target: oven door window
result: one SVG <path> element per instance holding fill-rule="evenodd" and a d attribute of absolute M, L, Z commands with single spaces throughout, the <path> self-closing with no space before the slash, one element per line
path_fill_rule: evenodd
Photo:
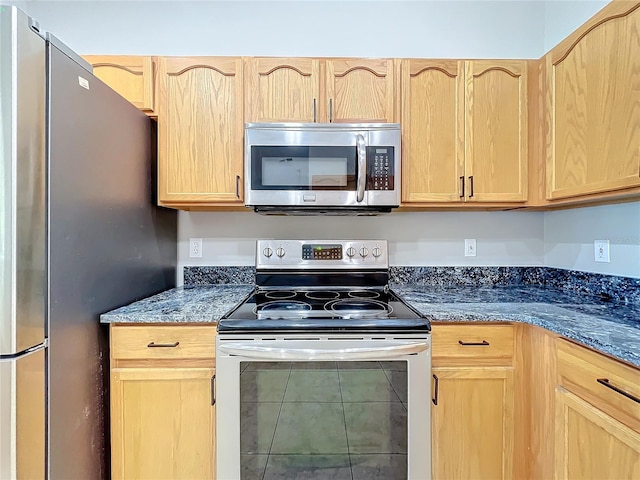
<path fill-rule="evenodd" d="M 240 362 L 240 439 L 242 480 L 269 478 L 312 478 L 316 479 L 337 478 L 396 479 L 407 478 L 408 401 L 406 361 L 323 362 Z"/>
<path fill-rule="evenodd" d="M 352 146 L 251 146 L 251 189 L 256 190 L 312 190 L 355 191 L 357 175 L 356 166 L 356 148 Z"/>

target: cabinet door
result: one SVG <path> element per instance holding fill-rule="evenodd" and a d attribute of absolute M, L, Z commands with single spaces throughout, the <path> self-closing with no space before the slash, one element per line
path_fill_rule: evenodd
<path fill-rule="evenodd" d="M 511 61 L 484 60 L 466 62 L 466 119 L 465 164 L 467 179 L 466 201 L 525 201 L 527 197 L 527 62 L 515 60 Z"/>
<path fill-rule="evenodd" d="M 571 44 L 554 50 L 546 56 L 548 83 L 548 104 L 550 127 L 547 152 L 547 198 L 556 199 L 621 189 L 640 185 L 640 7 L 636 2 L 619 2 L 619 9 L 625 9 L 598 22 Z"/>
<path fill-rule="evenodd" d="M 402 61 L 402 100 L 403 172 L 402 203 L 436 202 L 441 201 L 458 201 L 463 198 L 464 172 L 464 63 L 460 61 L 408 59 Z"/>
<path fill-rule="evenodd" d="M 95 75 L 138 108 L 151 114 L 154 110 L 154 63 L 152 57 L 144 56 L 83 56 L 83 58 L 92 64 Z"/>
<path fill-rule="evenodd" d="M 160 57 L 159 62 L 158 82 L 159 88 L 158 110 L 159 146 L 159 201 L 160 205 L 210 204 L 238 204 L 242 202 L 241 190 L 243 165 L 243 90 L 241 58 L 225 57 Z"/>
<path fill-rule="evenodd" d="M 640 435 L 563 388 L 558 386 L 556 393 L 556 479 L 603 479 L 630 480 L 640 478 Z"/>
<path fill-rule="evenodd" d="M 320 60 L 308 58 L 270 58 L 250 57 L 245 60 L 245 80 L 247 88 L 246 95 L 247 99 L 245 117 L 247 122 L 317 122 L 319 117 L 320 73 Z"/>
<path fill-rule="evenodd" d="M 212 378 L 215 370 L 208 368 L 118 368 L 111 371 L 111 427 L 112 479 L 213 479 L 215 470 L 215 411 L 212 405 Z"/>
<path fill-rule="evenodd" d="M 432 404 L 432 438 L 433 476 L 434 480 L 466 479 L 483 480 L 512 479 L 513 465 L 513 445 L 514 439 L 513 428 L 513 390 L 514 386 L 513 371 L 511 367 L 439 367 L 432 370 L 437 379 L 437 405 Z"/>
<path fill-rule="evenodd" d="M 327 59 L 326 64 L 326 98 L 329 122 L 358 122 L 362 123 L 373 122 L 395 122 L 394 61 L 391 59 Z"/>

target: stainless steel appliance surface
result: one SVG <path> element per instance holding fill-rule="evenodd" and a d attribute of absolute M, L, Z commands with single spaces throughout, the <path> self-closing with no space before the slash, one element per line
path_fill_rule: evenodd
<path fill-rule="evenodd" d="M 372 215 L 389 212 L 400 204 L 401 166 L 401 132 L 399 124 L 384 124 L 252 123 L 246 123 L 245 128 L 245 204 L 259 213 L 272 214 L 312 215 L 316 214 L 353 215 Z"/>
<path fill-rule="evenodd" d="M 71 479 L 108 478 L 108 333 L 99 326 L 99 314 L 175 286 L 176 212 L 156 208 L 152 180 L 154 173 L 153 126 L 147 117 L 93 75 L 90 66 L 52 35 L 41 33 L 36 22 L 14 6 L 0 6 L 0 435 L 0 479 Z"/>
<path fill-rule="evenodd" d="M 216 370 L 217 436 L 226 440 L 217 444 L 217 476 L 224 479 L 303 478 L 400 479 L 423 480 L 431 477 L 430 440 L 430 409 L 424 407 L 424 399 L 430 398 L 431 358 L 430 322 L 398 297 L 388 286 L 388 247 L 386 241 L 318 240 L 268 240 L 256 242 L 256 290 L 219 321 L 216 345 Z"/>

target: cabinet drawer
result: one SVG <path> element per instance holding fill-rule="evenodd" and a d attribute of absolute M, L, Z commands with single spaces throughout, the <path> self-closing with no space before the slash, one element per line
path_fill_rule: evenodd
<path fill-rule="evenodd" d="M 111 358 L 116 359 L 209 359 L 215 357 L 216 326 L 184 326 L 111 326 Z"/>
<path fill-rule="evenodd" d="M 563 339 L 558 339 L 557 346 L 557 363 L 559 383 L 568 390 L 583 398 L 594 406 L 640 433 L 640 370 L 609 358 L 592 350 L 575 344 Z"/>
<path fill-rule="evenodd" d="M 514 330 L 512 325 L 490 325 L 449 324 L 445 325 L 432 325 L 432 353 L 435 364 L 440 359 L 446 359 L 448 364 L 452 359 L 457 363 L 475 363 L 479 360 L 493 360 L 499 364 L 510 364 L 513 356 L 514 348 Z"/>

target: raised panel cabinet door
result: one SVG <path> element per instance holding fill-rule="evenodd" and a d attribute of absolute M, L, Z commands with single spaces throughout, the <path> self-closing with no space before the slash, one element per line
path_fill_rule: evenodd
<path fill-rule="evenodd" d="M 453 60 L 438 60 L 404 59 L 401 66 L 402 100 L 403 174 L 402 203 L 441 202 L 460 201 L 464 194 L 464 62 Z"/>
<path fill-rule="evenodd" d="M 160 57 L 158 77 L 159 93 L 158 103 L 159 181 L 159 203 L 163 205 L 208 204 L 242 204 L 243 140 L 243 102 L 242 59 L 233 57 Z"/>
<path fill-rule="evenodd" d="M 528 128 L 527 123 L 527 62 L 519 60 L 480 60 L 466 62 L 465 107 L 466 111 L 465 136 L 465 166 L 467 179 L 466 200 L 484 202 L 498 201 L 511 202 L 527 201 Z"/>
<path fill-rule="evenodd" d="M 395 112 L 394 63 L 393 59 L 326 59 L 326 105 L 328 117 L 325 121 L 334 122 L 375 123 L 396 121 Z"/>
<path fill-rule="evenodd" d="M 432 369 L 437 381 L 437 404 L 432 403 L 432 446 L 433 476 L 434 480 L 468 479 L 479 480 L 511 479 L 513 475 L 514 411 L 514 379 L 512 367 L 440 367 Z"/>
<path fill-rule="evenodd" d="M 546 56 L 548 83 L 547 107 L 550 125 L 547 152 L 547 199 L 557 199 L 586 194 L 617 190 L 640 185 L 640 2 L 616 2 L 620 11 L 598 22 L 571 44 L 554 50 Z"/>
<path fill-rule="evenodd" d="M 215 408 L 212 404 L 212 378 L 215 370 L 209 368 L 116 368 L 111 371 L 111 437 L 112 475 L 113 480 L 146 479 L 152 480 L 171 479 L 213 479 L 215 475 Z"/>
<path fill-rule="evenodd" d="M 82 57 L 93 65 L 93 73 L 100 79 L 138 108 L 148 113 L 154 113 L 154 65 L 153 58 L 148 56 L 110 56 L 88 55 Z"/>
<path fill-rule="evenodd" d="M 275 58 L 249 57 L 245 59 L 246 104 L 245 119 L 249 122 L 315 122 L 319 120 L 320 94 L 320 60 L 310 58 Z"/>
<path fill-rule="evenodd" d="M 556 479 L 601 479 L 634 480 L 640 478 L 640 434 L 614 419 L 580 398 L 561 387 L 556 387 L 556 434 L 555 438 L 556 464 Z"/>

